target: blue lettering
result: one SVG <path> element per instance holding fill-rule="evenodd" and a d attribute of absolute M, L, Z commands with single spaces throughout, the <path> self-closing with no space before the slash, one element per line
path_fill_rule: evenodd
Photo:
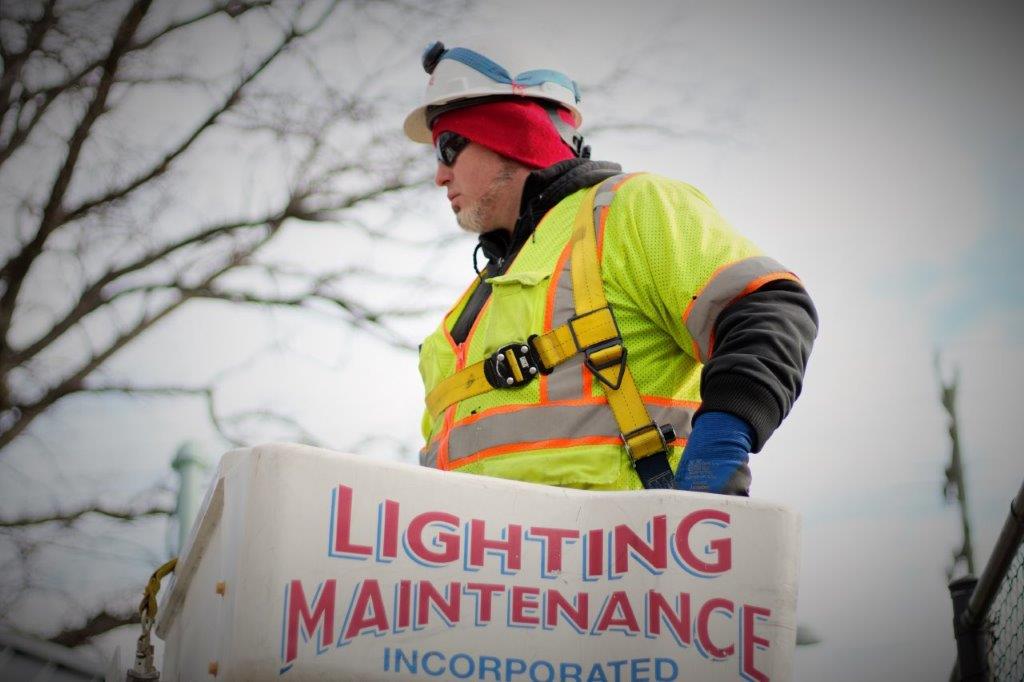
<path fill-rule="evenodd" d="M 650 671 L 650 659 L 644 659 L 630 659 L 630 678 L 632 682 L 649 682 L 649 677 L 647 676 Z"/>
<path fill-rule="evenodd" d="M 395 653 L 395 672 L 397 673 L 402 672 L 402 665 L 404 661 L 407 669 L 411 674 L 416 674 L 418 670 L 417 662 L 418 656 L 418 650 L 412 650 L 411 655 L 411 659 L 406 657 L 406 652 L 400 648 L 396 648 Z"/>
<path fill-rule="evenodd" d="M 479 680 L 485 679 L 485 673 L 493 673 L 494 678 L 497 682 L 501 682 L 501 661 L 497 657 L 491 656 L 480 656 Z"/>
<path fill-rule="evenodd" d="M 564 662 L 560 664 L 560 678 L 561 682 L 581 682 L 582 667 L 578 664 Z"/>
<path fill-rule="evenodd" d="M 527 670 L 526 662 L 521 659 L 511 658 L 507 658 L 505 661 L 505 679 L 511 681 L 514 675 L 519 675 Z"/>
<path fill-rule="evenodd" d="M 655 682 L 670 682 L 678 678 L 678 667 L 674 659 L 664 658 L 655 658 Z M 667 666 L 668 672 L 662 673 Z"/>
<path fill-rule="evenodd" d="M 527 661 L 520 658 L 501 658 L 489 655 L 476 655 L 464 652 L 449 654 L 439 650 L 425 651 L 388 646 L 383 649 L 382 672 L 419 674 L 463 680 L 477 679 L 481 681 L 508 682 L 528 676 L 529 682 L 623 682 L 672 682 L 679 679 L 679 666 L 673 658 L 637 658 L 589 664 L 589 670 L 577 662 L 553 662 L 546 660 Z"/>
<path fill-rule="evenodd" d="M 543 660 L 537 660 L 530 666 L 529 673 L 531 682 L 553 682 L 555 672 L 552 664 Z M 537 669 L 540 667 L 544 667 L 547 671 L 547 675 L 544 679 L 537 677 Z"/>
<path fill-rule="evenodd" d="M 445 673 L 444 663 L 445 657 L 443 653 L 436 651 L 429 651 L 422 658 L 422 665 L 424 672 L 432 676 L 439 676 Z M 441 667 L 433 670 L 428 667 L 428 660 L 434 658 L 439 658 L 441 661 Z"/>
<path fill-rule="evenodd" d="M 459 679 L 466 679 L 474 675 L 475 669 L 475 659 L 464 653 L 460 653 L 451 657 L 449 661 L 449 670 L 452 675 Z M 457 661 L 465 661 L 467 665 L 465 673 L 461 673 L 457 668 Z"/>

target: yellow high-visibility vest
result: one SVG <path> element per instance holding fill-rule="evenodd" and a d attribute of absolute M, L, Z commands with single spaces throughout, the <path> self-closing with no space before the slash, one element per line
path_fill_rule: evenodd
<path fill-rule="evenodd" d="M 445 387 L 468 375 L 473 383 L 472 368 L 506 347 L 558 329 L 576 315 L 571 238 L 573 223 L 588 190 L 579 190 L 550 209 L 503 275 L 488 278 L 493 290 L 463 344 L 456 344 L 449 333 L 478 283 L 476 279 L 421 347 L 420 369 L 429 403 L 422 424 L 426 441 L 420 463 L 438 468 L 562 486 L 596 489 L 641 489 L 602 385 L 577 355 L 531 381 L 505 389 L 457 393 L 454 402 Z M 647 412 L 657 424 L 672 424 L 676 435 L 669 452 L 669 464 L 675 469 L 700 400 L 700 368 L 713 351 L 715 319 L 730 303 L 770 281 L 796 277 L 730 228 L 700 191 L 683 183 L 647 173 L 610 182 L 593 221 L 604 293 L 628 353 L 627 363 Z"/>

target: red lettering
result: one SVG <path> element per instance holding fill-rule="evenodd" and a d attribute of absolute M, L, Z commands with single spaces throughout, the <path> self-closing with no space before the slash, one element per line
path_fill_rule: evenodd
<path fill-rule="evenodd" d="M 600 577 L 603 573 L 604 535 L 602 530 L 598 529 L 588 531 L 587 536 L 586 555 L 586 567 L 584 579 L 594 579 Z"/>
<path fill-rule="evenodd" d="M 371 556 L 373 550 L 371 546 L 351 543 L 351 537 L 353 489 L 347 486 L 339 485 L 335 492 L 334 508 L 335 514 L 333 521 L 334 527 L 333 547 L 331 549 L 331 554 L 352 555 L 359 557 Z"/>
<path fill-rule="evenodd" d="M 578 539 L 580 534 L 578 530 L 541 527 L 531 527 L 528 534 L 544 539 L 545 552 L 542 561 L 542 574 L 558 573 L 562 571 L 562 556 L 563 546 L 566 541 Z"/>
<path fill-rule="evenodd" d="M 382 504 L 381 514 L 382 518 L 378 543 L 378 558 L 382 560 L 391 560 L 397 557 L 398 540 L 399 502 L 391 500 L 385 500 Z"/>
<path fill-rule="evenodd" d="M 396 587 L 397 591 L 397 612 L 395 616 L 396 625 L 396 629 L 403 629 L 408 628 L 411 624 L 412 584 L 410 580 L 401 580 Z"/>
<path fill-rule="evenodd" d="M 629 550 L 634 550 L 650 568 L 657 572 L 665 571 L 667 564 L 667 519 L 665 515 L 658 515 L 651 520 L 652 537 L 650 546 L 627 525 L 619 525 L 614 528 L 613 536 L 614 573 L 620 575 L 626 573 L 628 569 Z"/>
<path fill-rule="evenodd" d="M 734 606 L 732 601 L 722 598 L 714 598 L 707 601 L 700 609 L 697 621 L 697 639 L 702 652 L 715 659 L 720 660 L 733 655 L 735 648 L 732 643 L 722 649 L 711 642 L 709 631 L 709 622 L 711 614 L 717 609 L 725 610 L 730 616 L 734 613 Z"/>
<path fill-rule="evenodd" d="M 665 596 L 654 590 L 648 590 L 648 609 L 647 634 L 653 636 L 661 635 L 661 625 L 663 620 L 668 624 L 674 637 L 680 645 L 689 645 L 691 641 L 691 629 L 690 622 L 691 614 L 690 597 L 688 593 L 680 592 L 676 601 L 677 606 L 673 608 L 668 602 Z"/>
<path fill-rule="evenodd" d="M 731 540 L 727 538 L 712 539 L 709 543 L 709 547 L 715 558 L 713 563 L 705 562 L 694 554 L 690 545 L 690 535 L 694 527 L 701 522 L 711 521 L 729 524 L 730 518 L 727 513 L 711 509 L 705 509 L 693 512 L 682 519 L 677 527 L 674 539 L 677 552 L 680 559 L 688 566 L 696 571 L 706 574 L 721 574 L 731 569 Z"/>
<path fill-rule="evenodd" d="M 477 593 L 477 620 L 479 624 L 489 623 L 492 618 L 492 598 L 494 594 L 504 592 L 505 586 L 498 584 L 476 583 L 468 583 L 464 591 Z"/>
<path fill-rule="evenodd" d="M 486 539 L 485 534 L 485 521 L 478 519 L 471 519 L 470 524 L 468 556 L 469 555 L 469 567 L 479 568 L 483 566 L 485 553 L 489 551 L 501 554 L 504 568 L 508 571 L 517 571 L 521 569 L 522 549 L 522 526 L 510 523 L 505 532 L 506 539 Z"/>
<path fill-rule="evenodd" d="M 432 602 L 441 616 L 450 627 L 460 621 L 460 602 L 461 592 L 459 583 L 453 582 L 446 586 L 443 593 L 435 587 L 431 581 L 424 580 L 419 582 L 418 597 L 416 613 L 416 624 L 421 627 L 429 623 L 430 606 Z"/>
<path fill-rule="evenodd" d="M 556 589 L 549 589 L 546 594 L 545 628 L 554 628 L 557 624 L 559 610 L 566 616 L 572 626 L 579 632 L 585 632 L 589 623 L 588 593 L 578 593 L 572 603 Z"/>
<path fill-rule="evenodd" d="M 519 586 L 513 586 L 511 591 L 510 608 L 510 621 L 511 625 L 534 626 L 539 625 L 539 616 L 535 614 L 539 608 L 539 588 Z"/>
<path fill-rule="evenodd" d="M 741 671 L 747 679 L 757 682 L 769 682 L 769 677 L 755 667 L 754 659 L 756 649 L 765 650 L 770 646 L 769 640 L 756 635 L 754 629 L 757 622 L 765 620 L 771 615 L 770 609 L 748 605 L 741 608 L 742 625 L 741 630 Z"/>
<path fill-rule="evenodd" d="M 613 627 L 623 628 L 630 633 L 639 633 L 639 625 L 625 591 L 616 591 L 611 594 L 600 614 L 594 632 L 601 633 Z"/>
<path fill-rule="evenodd" d="M 343 640 L 348 641 L 368 630 L 372 631 L 376 634 L 384 634 L 390 629 L 378 580 L 368 579 L 360 583 L 357 587 L 349 617 L 343 631 Z"/>
<path fill-rule="evenodd" d="M 437 523 L 447 524 L 451 527 L 457 527 L 459 522 L 458 517 L 444 512 L 434 511 L 421 513 L 413 518 L 409 524 L 406 534 L 406 541 L 408 548 L 414 557 L 433 565 L 450 563 L 459 559 L 460 549 L 460 537 L 457 533 L 441 531 L 437 533 L 434 539 L 435 546 L 438 542 L 444 547 L 438 551 L 432 550 L 425 545 L 423 535 L 424 531 L 430 524 Z"/>
<path fill-rule="evenodd" d="M 300 628 L 310 638 L 319 628 L 320 632 L 319 649 L 325 649 L 334 639 L 334 626 L 336 582 L 333 578 L 323 583 L 314 596 L 314 601 L 312 605 L 307 604 L 302 584 L 299 580 L 292 580 L 287 591 L 286 607 L 286 648 L 285 663 L 289 663 L 297 659 Z"/>

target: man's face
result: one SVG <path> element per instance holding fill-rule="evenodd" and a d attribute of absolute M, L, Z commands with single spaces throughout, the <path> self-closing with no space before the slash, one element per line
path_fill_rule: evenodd
<path fill-rule="evenodd" d="M 483 146 L 470 142 L 459 154 L 451 167 L 438 162 L 434 183 L 447 190 L 447 196 L 460 227 L 469 232 L 479 234 L 501 228 L 511 230 L 517 217 L 523 181 L 529 170 L 517 163 L 501 156 Z"/>

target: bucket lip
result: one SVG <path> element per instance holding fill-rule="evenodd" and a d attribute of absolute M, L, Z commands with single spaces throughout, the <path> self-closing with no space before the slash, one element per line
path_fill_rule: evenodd
<path fill-rule="evenodd" d="M 231 456 L 235 451 L 227 453 L 222 459 L 216 477 L 216 483 L 209 488 L 198 516 L 199 522 L 192 530 L 175 571 L 172 584 L 159 604 L 155 631 L 158 637 L 165 639 L 184 603 L 186 595 L 192 579 L 222 517 L 224 505 L 224 486 L 225 468 L 236 458 Z"/>

